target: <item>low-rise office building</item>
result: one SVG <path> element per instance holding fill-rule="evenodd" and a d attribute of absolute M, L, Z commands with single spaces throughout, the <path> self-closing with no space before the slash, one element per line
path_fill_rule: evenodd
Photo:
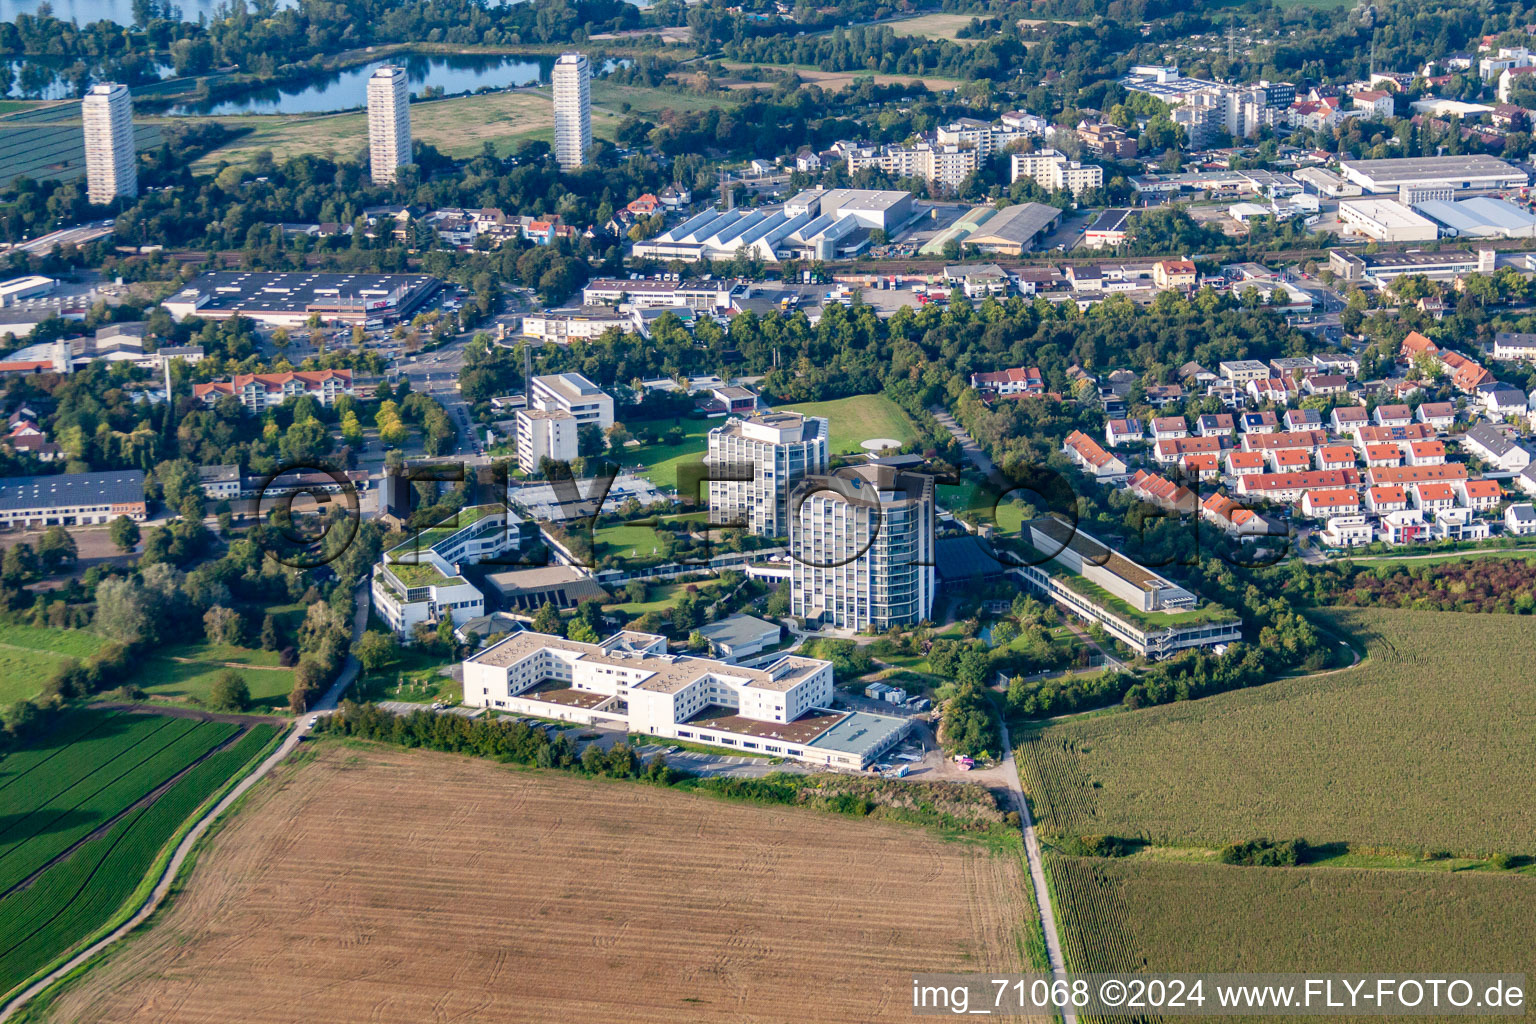
<path fill-rule="evenodd" d="M 832 663 L 788 654 L 761 669 L 750 669 L 713 659 L 669 654 L 664 636 L 621 631 L 600 643 L 583 643 L 541 633 L 518 632 L 463 662 L 464 704 L 585 724 L 619 723 L 632 733 L 736 748 L 749 753 L 779 756 L 822 767 L 861 769 L 907 736 L 909 721 L 896 717 L 835 710 Z"/>
<path fill-rule="evenodd" d="M 394 631 L 409 640 L 417 624 L 433 625 L 449 617 L 457 626 L 485 614 L 484 594 L 461 574 L 460 565 L 479 562 L 505 553 L 518 545 L 522 533 L 516 526 L 517 517 L 503 506 L 494 504 L 466 507 L 441 524 L 415 534 L 405 542 L 386 552 L 372 572 L 371 589 L 374 610 Z"/>

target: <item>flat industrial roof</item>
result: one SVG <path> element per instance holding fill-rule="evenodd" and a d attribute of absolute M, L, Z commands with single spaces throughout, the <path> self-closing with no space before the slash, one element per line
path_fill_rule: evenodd
<path fill-rule="evenodd" d="M 1460 201 L 1432 200 L 1414 204 L 1416 211 L 1445 225 L 1459 234 L 1481 235 L 1500 234 L 1512 234 L 1529 235 L 1536 232 L 1536 218 L 1514 204 L 1491 197 L 1476 197 Z"/>
<path fill-rule="evenodd" d="M 135 468 L 97 472 L 6 478 L 0 479 L 0 510 L 24 510 L 52 507 L 69 507 L 140 503 L 144 501 L 144 472 Z"/>
<path fill-rule="evenodd" d="M 970 244 L 1027 244 L 1037 235 L 1051 226 L 1061 217 L 1062 213 L 1058 208 L 1032 202 L 1028 202 L 1005 208 L 991 218 L 979 229 L 971 234 L 967 240 Z"/>
<path fill-rule="evenodd" d="M 904 733 L 909 723 L 901 718 L 855 711 L 811 741 L 809 746 L 866 756 L 887 746 L 892 739 Z"/>
<path fill-rule="evenodd" d="M 400 274 L 291 272 L 275 273 L 237 271 L 231 272 L 219 271 L 202 274 L 169 301 L 191 301 L 198 295 L 206 298 L 197 311 L 240 309 L 261 312 L 301 312 L 312 306 L 332 306 L 341 301 L 364 304 L 380 302 L 398 294 L 399 302 L 390 304 L 391 311 L 407 309 L 440 283 L 430 275 Z"/>
<path fill-rule="evenodd" d="M 1339 203 L 1340 215 L 1347 210 L 1359 216 L 1373 221 L 1386 228 L 1420 228 L 1437 229 L 1433 222 L 1394 200 L 1384 199 L 1363 199 Z"/>
<path fill-rule="evenodd" d="M 1483 153 L 1450 156 L 1414 157 L 1340 161 L 1341 168 L 1369 177 L 1378 182 L 1390 182 L 1442 178 L 1507 176 L 1525 178 L 1526 174 L 1506 161 Z"/>
<path fill-rule="evenodd" d="M 743 717 L 720 705 L 707 705 L 683 724 L 729 732 L 736 734 L 802 744 L 807 744 L 844 720 L 844 713 L 822 709 L 812 709 L 790 723 L 773 722 Z"/>

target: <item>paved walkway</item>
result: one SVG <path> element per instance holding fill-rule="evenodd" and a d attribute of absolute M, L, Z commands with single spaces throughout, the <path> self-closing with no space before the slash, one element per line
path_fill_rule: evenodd
<path fill-rule="evenodd" d="M 1049 966 L 1054 978 L 1066 984 L 1066 971 L 1049 890 L 1046 881 L 1041 852 L 1036 831 L 1018 773 L 1016 760 L 1012 754 L 1013 749 L 1006 722 L 999 720 L 1003 749 L 1008 752 L 1004 775 L 1020 815 L 1031 879 L 1040 915 Z M 1070 1006 L 1061 1009 L 1063 1024 L 1076 1024 L 1076 1014 Z"/>
<path fill-rule="evenodd" d="M 98 955 L 149 919 L 162 905 L 188 856 L 213 823 L 251 788 L 289 755 L 309 732 L 314 714 L 329 713 L 336 708 L 341 696 L 356 677 L 361 665 L 356 659 L 349 656 L 337 680 L 308 716 L 301 717 L 279 747 L 256 768 L 237 783 L 212 809 L 193 825 L 178 845 L 146 902 L 124 923 L 21 992 L 0 1010 L 0 1022 L 8 1020 L 30 1001 L 62 978 Z M 357 606 L 353 626 L 353 639 L 357 639 L 366 627 L 369 608 L 367 579 L 356 590 Z"/>

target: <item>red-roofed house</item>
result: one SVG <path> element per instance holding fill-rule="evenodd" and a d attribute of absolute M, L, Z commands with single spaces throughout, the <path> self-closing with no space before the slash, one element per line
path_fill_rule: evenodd
<path fill-rule="evenodd" d="M 1154 461 L 1165 464 L 1177 464 L 1186 454 L 1207 452 L 1219 454 L 1222 450 L 1220 438 L 1214 437 L 1185 437 L 1181 438 L 1170 438 L 1157 441 L 1154 446 Z"/>
<path fill-rule="evenodd" d="M 1412 442 L 1408 442 L 1408 464 L 1414 466 L 1443 464 L 1446 460 L 1446 450 L 1444 445 L 1441 441 L 1432 439 Z"/>
<path fill-rule="evenodd" d="M 1391 117 L 1394 110 L 1394 102 L 1392 93 L 1380 90 L 1367 90 L 1353 94 L 1352 99 L 1354 109 L 1365 111 L 1369 117 Z"/>
<path fill-rule="evenodd" d="M 1405 338 L 1401 347 L 1401 352 L 1411 360 L 1415 356 L 1425 353 L 1436 354 L 1441 350 L 1432 340 L 1415 331 L 1409 333 Z"/>
<path fill-rule="evenodd" d="M 971 386 L 979 390 L 991 391 L 1000 396 L 1015 395 L 1039 395 L 1044 393 L 1045 387 L 1041 371 L 1036 367 L 1024 367 L 984 373 L 973 373 L 970 380 Z"/>
<path fill-rule="evenodd" d="M 1375 425 L 1394 427 L 1408 426 L 1412 421 L 1411 409 L 1405 404 L 1380 405 L 1375 409 L 1374 418 Z"/>
<path fill-rule="evenodd" d="M 1283 472 L 1302 471 L 1310 469 L 1312 465 L 1312 455 L 1310 449 L 1294 448 L 1279 448 L 1268 450 L 1267 454 L 1269 458 L 1271 467 L 1274 472 Z"/>
<path fill-rule="evenodd" d="M 1225 454 L 1227 474 L 1237 477 L 1259 474 L 1265 472 L 1267 464 L 1265 454 L 1259 451 L 1245 451 L 1233 449 Z"/>
<path fill-rule="evenodd" d="M 1158 475 L 1139 470 L 1129 480 L 1128 489 L 1139 498 L 1169 510 L 1184 512 L 1194 512 L 1197 502 L 1196 496 L 1187 488 Z"/>
<path fill-rule="evenodd" d="M 1365 448 L 1365 460 L 1368 468 L 1383 467 L 1395 467 L 1402 464 L 1402 453 L 1400 448 L 1393 444 L 1367 444 Z"/>
<path fill-rule="evenodd" d="M 1214 453 L 1193 453 L 1183 456 L 1180 464 L 1185 474 L 1196 480 L 1213 479 L 1220 476 L 1220 465 L 1219 456 Z"/>
<path fill-rule="evenodd" d="M 1106 439 L 1108 444 L 1111 448 L 1144 440 L 1144 433 L 1142 425 L 1138 419 L 1134 418 L 1108 420 L 1106 427 Z"/>
<path fill-rule="evenodd" d="M 1152 420 L 1152 435 L 1154 440 L 1184 438 L 1189 436 L 1187 420 L 1181 416 L 1175 417 L 1157 417 Z"/>
<path fill-rule="evenodd" d="M 1478 511 L 1483 511 L 1494 508 L 1503 498 L 1503 489 L 1497 480 L 1487 479 L 1455 481 L 1450 485 L 1457 495 L 1461 503 L 1468 508 Z"/>
<path fill-rule="evenodd" d="M 1410 490 L 1414 500 L 1414 507 L 1428 516 L 1440 511 L 1454 508 L 1457 503 L 1456 492 L 1449 483 L 1439 482 L 1429 482 L 1415 484 Z"/>
<path fill-rule="evenodd" d="M 1330 424 L 1335 433 L 1346 435 L 1350 434 L 1358 427 L 1364 425 L 1368 422 L 1368 415 L 1364 407 L 1358 406 L 1338 406 L 1333 409 L 1330 415 Z"/>
<path fill-rule="evenodd" d="M 314 399 L 324 406 L 330 406 L 342 395 L 353 395 L 351 369 L 327 369 L 315 371 L 295 371 L 265 374 L 235 374 L 232 380 L 214 381 L 194 385 L 194 397 L 210 406 L 226 395 L 234 395 L 247 408 L 257 412 L 280 405 L 289 398 L 306 396 Z"/>
<path fill-rule="evenodd" d="M 1104 480 L 1125 476 L 1127 469 L 1123 461 L 1107 452 L 1091 438 L 1080 431 L 1074 431 L 1065 438 L 1063 452 L 1069 456 L 1075 464 L 1097 479 Z"/>
<path fill-rule="evenodd" d="M 1310 490 L 1303 495 L 1301 503 L 1302 513 L 1311 518 L 1321 518 L 1329 516 L 1354 514 L 1359 511 L 1360 498 L 1357 491 L 1342 488 Z"/>
<path fill-rule="evenodd" d="M 1350 445 L 1324 445 L 1317 450 L 1317 468 L 1323 470 L 1353 468 L 1356 462 L 1356 452 Z"/>
<path fill-rule="evenodd" d="M 1352 488 L 1358 486 L 1360 478 L 1356 470 L 1348 469 L 1333 471 L 1315 471 L 1272 474 L 1262 474 L 1240 477 L 1238 481 L 1239 493 L 1245 496 L 1261 497 L 1276 501 L 1288 502 L 1297 501 L 1307 490 Z"/>
<path fill-rule="evenodd" d="M 1163 260 L 1153 264 L 1153 284 L 1160 289 L 1186 289 L 1195 287 L 1197 277 L 1197 270 L 1194 262 L 1187 260 Z"/>
<path fill-rule="evenodd" d="M 1366 493 L 1366 507 L 1371 511 L 1377 513 L 1387 513 L 1407 509 L 1409 502 L 1407 492 L 1403 487 L 1394 485 L 1380 485 L 1369 488 Z"/>

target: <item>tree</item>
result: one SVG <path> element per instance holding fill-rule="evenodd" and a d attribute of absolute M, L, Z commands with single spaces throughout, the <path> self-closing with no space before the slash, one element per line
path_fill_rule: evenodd
<path fill-rule="evenodd" d="M 690 634 L 688 641 L 688 649 L 692 652 L 698 653 L 708 651 L 710 647 L 708 639 L 700 632 L 696 630 Z"/>
<path fill-rule="evenodd" d="M 365 632 L 353 646 L 352 651 L 367 672 L 374 672 L 396 662 L 400 653 L 399 643 L 394 633 L 375 630 L 370 630 Z"/>
<path fill-rule="evenodd" d="M 129 643 L 138 643 L 150 639 L 156 632 L 156 608 L 151 596 L 143 586 L 130 579 L 115 578 L 102 581 L 97 587 L 93 627 L 98 633 Z"/>
<path fill-rule="evenodd" d="M 539 609 L 533 620 L 533 631 L 554 635 L 559 635 L 562 631 L 560 614 L 554 603 L 546 601 Z"/>
<path fill-rule="evenodd" d="M 126 515 L 121 515 L 109 526 L 109 536 L 115 546 L 125 553 L 131 553 L 137 546 L 140 540 L 140 530 L 138 524 Z"/>
<path fill-rule="evenodd" d="M 41 566 L 35 550 L 30 543 L 20 542 L 7 549 L 0 565 L 0 580 L 9 586 L 20 586 L 39 575 Z"/>
<path fill-rule="evenodd" d="M 73 536 L 61 526 L 54 525 L 43 534 L 38 543 L 38 552 L 45 570 L 50 573 L 56 572 L 63 568 L 74 565 L 78 559 L 78 549 Z"/>
<path fill-rule="evenodd" d="M 578 618 L 571 621 L 567 633 L 567 638 L 573 641 L 588 643 L 597 643 L 599 638 L 594 628 L 588 623 Z"/>
<path fill-rule="evenodd" d="M 260 634 L 260 645 L 263 650 L 270 651 L 277 650 L 280 645 L 276 618 L 270 613 L 264 616 Z"/>
<path fill-rule="evenodd" d="M 208 640 L 213 643 L 240 646 L 244 640 L 244 619 L 236 610 L 220 605 L 213 605 L 203 616 L 204 631 Z"/>
<path fill-rule="evenodd" d="M 246 683 L 239 673 L 226 668 L 217 675 L 210 690 L 209 703 L 214 709 L 229 711 L 245 711 L 250 703 L 250 693 Z"/>

